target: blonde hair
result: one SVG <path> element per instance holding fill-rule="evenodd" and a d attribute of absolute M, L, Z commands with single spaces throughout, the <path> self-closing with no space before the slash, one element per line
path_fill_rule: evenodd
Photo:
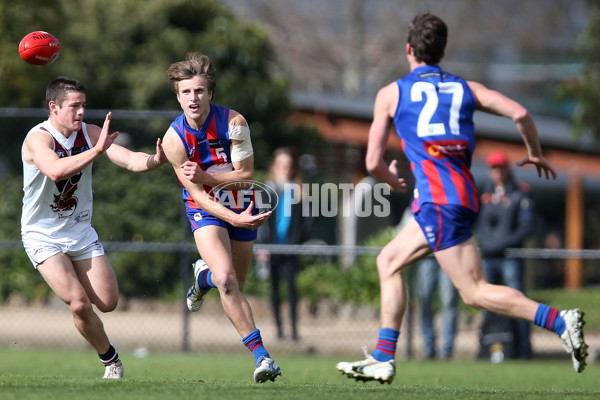
<path fill-rule="evenodd" d="M 205 78 L 208 84 L 208 90 L 210 94 L 213 94 L 216 86 L 216 70 L 211 59 L 208 56 L 200 54 L 196 52 L 191 52 L 186 55 L 186 60 L 171 64 L 167 72 L 170 85 L 172 90 L 176 93 L 178 93 L 178 83 L 183 80 L 191 79 L 196 76 L 201 76 Z"/>

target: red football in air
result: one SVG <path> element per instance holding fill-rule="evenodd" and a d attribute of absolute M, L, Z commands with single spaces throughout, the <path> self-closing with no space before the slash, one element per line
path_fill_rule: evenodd
<path fill-rule="evenodd" d="M 31 64 L 38 65 L 46 65 L 56 61 L 60 53 L 60 44 L 57 38 L 48 32 L 42 31 L 35 31 L 26 35 L 20 42 L 18 50 L 22 59 Z"/>

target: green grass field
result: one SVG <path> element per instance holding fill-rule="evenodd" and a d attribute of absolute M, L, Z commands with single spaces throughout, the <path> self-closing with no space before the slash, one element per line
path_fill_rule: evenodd
<path fill-rule="evenodd" d="M 485 361 L 402 361 L 398 363 L 395 381 L 390 385 L 373 382 L 356 382 L 339 374 L 334 367 L 339 358 L 312 356 L 296 356 L 276 357 L 284 375 L 274 383 L 256 384 L 252 382 L 252 360 L 250 355 L 243 352 L 237 355 L 167 354 L 151 354 L 146 358 L 136 358 L 127 353 L 120 354 L 125 366 L 125 379 L 121 381 L 105 381 L 101 379 L 103 368 L 92 351 L 12 350 L 0 349 L 0 399 L 43 400 L 107 399 L 146 400 L 202 399 L 221 400 L 276 399 L 325 399 L 329 400 L 374 399 L 562 399 L 600 399 L 600 370 L 592 363 L 581 375 L 574 372 L 569 361 L 509 361 L 495 365 Z"/>

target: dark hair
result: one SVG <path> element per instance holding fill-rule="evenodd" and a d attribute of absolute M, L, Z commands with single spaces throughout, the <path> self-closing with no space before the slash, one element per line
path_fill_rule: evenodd
<path fill-rule="evenodd" d="M 291 180 L 297 183 L 301 183 L 300 171 L 299 164 L 299 152 L 297 148 L 292 146 L 287 147 L 279 147 L 274 151 L 268 173 L 268 179 L 274 180 L 274 168 L 273 170 L 275 160 L 278 156 L 283 155 L 287 155 L 292 158 L 292 163 L 293 173 L 291 177 Z"/>
<path fill-rule="evenodd" d="M 178 92 L 178 83 L 183 80 L 191 79 L 195 76 L 203 76 L 207 80 L 209 93 L 213 94 L 216 86 L 216 70 L 211 59 L 207 56 L 195 52 L 191 53 L 188 53 L 185 61 L 182 61 L 171 64 L 167 72 L 169 82 L 173 91 L 176 93 Z"/>
<path fill-rule="evenodd" d="M 409 25 L 408 32 L 408 42 L 413 49 L 415 57 L 420 61 L 424 62 L 429 65 L 433 65 L 438 64 L 444 55 L 445 48 L 447 41 L 448 29 L 443 20 L 436 16 L 427 12 L 416 16 Z"/>
<path fill-rule="evenodd" d="M 68 92 L 74 92 L 85 93 L 85 86 L 79 81 L 73 78 L 65 76 L 59 76 L 52 81 L 48 85 L 46 89 L 46 107 L 49 108 L 50 101 L 54 101 L 56 103 L 61 107 L 67 96 Z"/>

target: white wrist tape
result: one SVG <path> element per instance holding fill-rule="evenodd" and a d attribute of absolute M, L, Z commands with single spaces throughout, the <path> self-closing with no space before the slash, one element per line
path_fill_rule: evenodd
<path fill-rule="evenodd" d="M 237 125 L 229 125 L 229 139 L 234 140 L 240 141 L 240 143 L 232 144 L 231 151 L 231 162 L 238 162 L 243 160 L 253 155 L 253 148 L 251 143 L 249 127 L 245 126 Z"/>

